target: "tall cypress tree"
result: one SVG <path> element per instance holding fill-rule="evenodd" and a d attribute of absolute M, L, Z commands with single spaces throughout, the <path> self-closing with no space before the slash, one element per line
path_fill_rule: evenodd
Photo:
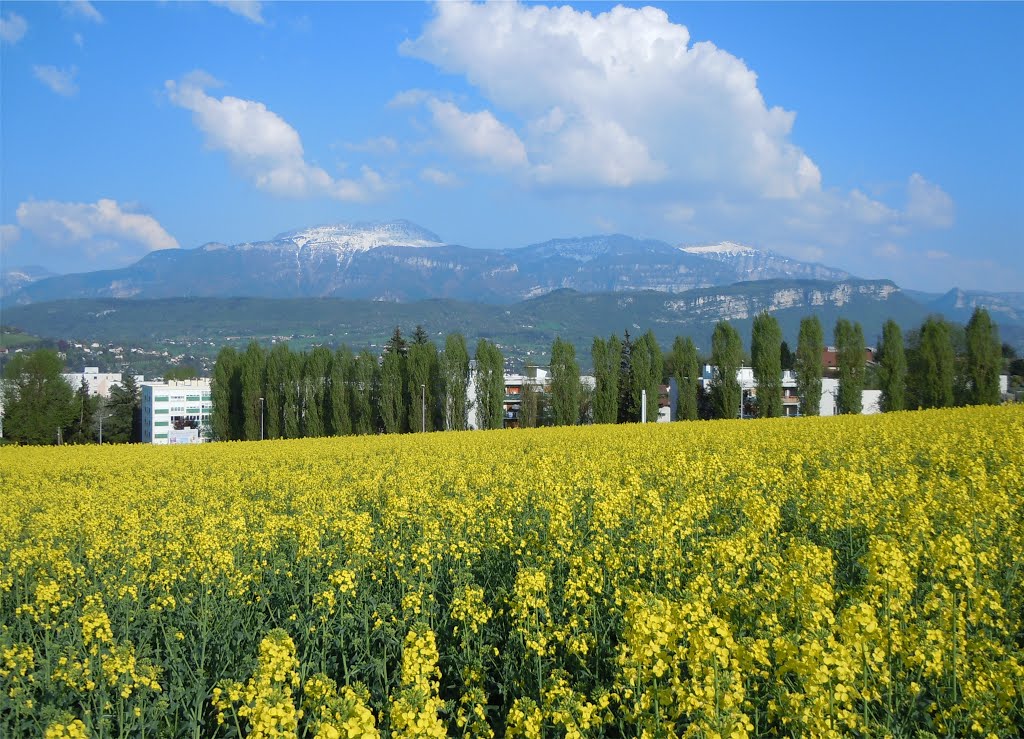
<path fill-rule="evenodd" d="M 333 435 L 349 435 L 353 433 L 352 389 L 351 385 L 353 380 L 355 358 L 348 346 L 342 345 L 336 351 L 332 358 L 330 368 L 329 399 L 329 432 Z"/>
<path fill-rule="evenodd" d="M 985 308 L 976 307 L 966 328 L 966 356 L 967 403 L 977 405 L 991 405 L 998 404 L 1000 399 L 999 386 L 999 377 L 1002 364 L 1002 352 L 998 329 Z"/>
<path fill-rule="evenodd" d="M 865 379 L 865 345 L 862 328 L 859 323 L 853 323 L 840 317 L 837 321 L 834 332 L 834 337 L 837 350 L 837 359 L 839 382 L 837 400 L 837 414 L 859 414 L 862 410 L 862 395 Z"/>
<path fill-rule="evenodd" d="M 241 360 L 241 370 L 240 375 L 242 404 L 241 402 L 243 438 L 247 440 L 259 440 L 261 436 L 261 414 L 260 399 L 264 392 L 264 375 L 266 364 L 266 357 L 258 342 L 254 341 L 250 342 Z M 262 414 L 265 420 L 265 408 Z"/>
<path fill-rule="evenodd" d="M 658 415 L 658 399 L 663 371 L 663 359 L 660 347 L 653 332 L 649 330 L 634 343 L 631 350 L 630 396 L 631 421 L 638 422 L 642 419 L 644 392 L 646 390 L 646 414 L 648 422 L 656 422 Z"/>
<path fill-rule="evenodd" d="M 478 413 L 478 419 L 482 429 L 497 429 L 502 428 L 504 421 L 503 403 L 504 399 L 504 379 L 503 358 L 499 349 L 496 345 L 481 338 L 476 349 L 476 378 Z"/>
<path fill-rule="evenodd" d="M 377 361 L 368 350 L 363 350 L 356 358 L 353 366 L 352 389 L 352 425 L 353 433 L 362 435 L 372 433 L 374 429 L 374 395 L 375 375 L 377 371 Z"/>
<path fill-rule="evenodd" d="M 781 351 L 782 337 L 781 330 L 776 319 L 768 313 L 762 313 L 754 317 L 752 333 L 751 352 L 753 373 L 757 387 L 757 402 L 758 414 L 762 419 L 782 416 L 782 368 Z"/>
<path fill-rule="evenodd" d="M 406 417 L 405 386 L 403 374 L 403 356 L 398 350 L 386 349 L 381 360 L 379 384 L 379 411 L 381 420 L 385 433 L 399 433 L 405 430 Z"/>
<path fill-rule="evenodd" d="M 738 333 L 727 321 L 719 321 L 714 328 L 712 339 L 711 363 L 714 367 L 714 375 L 711 385 L 711 399 L 714 416 L 721 419 L 738 417 L 740 411 L 741 391 L 737 375 L 743 360 L 742 342 Z"/>
<path fill-rule="evenodd" d="M 630 422 L 639 417 L 638 409 L 634 406 L 632 393 L 633 373 L 632 360 L 633 342 L 627 329 L 620 346 L 617 419 L 620 424 Z"/>
<path fill-rule="evenodd" d="M 423 330 L 418 325 L 413 344 L 408 348 L 407 367 L 407 395 L 410 399 L 408 410 L 408 428 L 416 433 L 424 429 L 430 431 L 434 430 L 434 411 L 436 387 L 436 380 L 438 373 L 439 359 L 436 346 L 426 338 L 425 331 L 419 341 L 419 335 Z"/>
<path fill-rule="evenodd" d="M 284 426 L 284 398 L 290 360 L 290 350 L 286 344 L 280 343 L 274 345 L 268 355 L 266 367 L 264 388 L 265 406 L 264 412 L 265 438 L 272 439 L 282 438 Z"/>
<path fill-rule="evenodd" d="M 321 437 L 326 435 L 326 427 L 328 416 L 328 401 L 327 390 L 331 359 L 331 352 L 325 347 L 317 345 L 304 359 L 302 374 L 302 384 L 303 436 L 308 437 Z"/>
<path fill-rule="evenodd" d="M 593 407 L 594 424 L 616 423 L 617 419 L 620 349 L 617 337 L 613 336 L 608 342 L 598 336 L 594 338 L 592 346 L 592 358 L 594 366 L 596 384 Z"/>
<path fill-rule="evenodd" d="M 575 357 L 575 349 L 573 345 L 556 337 L 552 349 L 551 369 L 552 379 L 552 402 L 555 425 L 575 425 L 579 422 L 581 389 L 579 367 Z"/>
<path fill-rule="evenodd" d="M 700 371 L 698 354 L 694 342 L 688 337 L 676 337 L 672 350 L 672 362 L 677 391 L 677 401 L 676 416 L 677 420 L 695 420 L 698 416 L 698 400 L 700 389 Z"/>
<path fill-rule="evenodd" d="M 924 408 L 939 408 L 952 406 L 954 402 L 954 389 L 955 357 L 949 325 L 939 316 L 929 316 L 921 326 L 917 345 L 911 353 L 910 370 L 908 377 L 908 394 L 913 405 Z"/>
<path fill-rule="evenodd" d="M 822 326 L 817 316 L 802 318 L 800 325 L 797 351 L 794 360 L 798 396 L 800 400 L 801 415 L 816 416 L 820 414 L 820 404 L 822 392 L 822 379 L 823 371 L 822 356 L 824 349 L 824 338 Z"/>
<path fill-rule="evenodd" d="M 468 351 L 464 337 L 458 333 L 447 335 L 443 354 L 441 371 L 444 396 L 444 419 L 446 428 L 452 430 L 466 430 L 468 422 L 468 392 L 470 368 Z"/>
<path fill-rule="evenodd" d="M 234 433 L 235 424 L 233 418 L 235 389 L 233 385 L 239 360 L 237 353 L 231 346 L 221 348 L 215 362 L 211 388 L 212 412 L 212 432 L 215 440 L 227 440 L 235 438 Z"/>
<path fill-rule="evenodd" d="M 288 351 L 283 387 L 282 402 L 282 437 L 287 438 L 299 438 L 301 434 L 301 390 L 303 357 L 297 353 Z"/>
<path fill-rule="evenodd" d="M 878 348 L 878 370 L 881 387 L 881 408 L 883 412 L 900 411 L 906 407 L 906 388 L 907 366 L 903 336 L 900 327 L 894 320 L 890 319 L 884 324 L 882 339 Z"/>

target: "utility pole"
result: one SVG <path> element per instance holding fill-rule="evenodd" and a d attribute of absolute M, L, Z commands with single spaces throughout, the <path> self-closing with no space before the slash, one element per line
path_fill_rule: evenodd
<path fill-rule="evenodd" d="M 642 389 L 641 408 L 641 423 L 647 423 L 647 408 L 646 404 L 647 400 L 647 393 L 646 389 Z"/>
<path fill-rule="evenodd" d="M 259 400 L 260 404 L 260 440 L 263 441 L 264 439 L 264 398 L 260 396 Z"/>
<path fill-rule="evenodd" d="M 425 384 L 421 384 L 421 431 L 425 433 Z"/>

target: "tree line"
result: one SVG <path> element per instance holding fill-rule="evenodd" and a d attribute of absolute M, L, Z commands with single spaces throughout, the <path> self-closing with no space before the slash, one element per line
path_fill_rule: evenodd
<path fill-rule="evenodd" d="M 211 435 L 216 439 L 288 438 L 469 428 L 471 360 L 464 336 L 450 333 L 440 351 L 419 325 L 408 341 L 397 327 L 379 357 L 366 350 L 356 353 L 346 346 L 294 352 L 282 343 L 267 350 L 254 341 L 241 353 L 227 346 L 219 352 L 213 373 Z M 549 386 L 525 381 L 519 399 L 518 424 L 528 426 L 640 422 L 645 396 L 647 421 L 658 420 L 660 386 L 673 378 L 677 388 L 676 417 L 680 420 L 782 415 L 782 370 L 793 369 L 801 415 L 819 415 L 822 394 L 824 330 L 816 315 L 801 320 L 796 351 L 791 352 L 774 317 L 764 312 L 754 318 L 748 356 L 738 331 L 726 320 L 714 327 L 709 355 L 702 356 L 691 337 L 677 337 L 665 354 L 651 330 L 634 340 L 627 330 L 622 337 L 594 338 L 591 349 L 595 385 L 583 385 L 574 345 L 558 337 L 552 345 Z M 905 336 L 894 320 L 885 322 L 873 365 L 868 368 L 861 324 L 840 318 L 832 330 L 837 353 L 837 413 L 861 413 L 862 392 L 869 380 L 881 390 L 881 411 L 999 403 L 999 378 L 1006 350 L 986 309 L 978 308 L 963 328 L 932 315 Z M 27 444 L 83 443 L 139 441 L 139 388 L 130 374 L 106 401 L 90 394 L 85 383 L 73 389 L 61 375 L 61 360 L 53 350 L 17 354 L 4 368 L 4 438 Z M 481 338 L 475 350 L 475 414 L 480 429 L 502 428 L 505 421 L 504 359 L 498 345 Z M 736 374 L 749 359 L 757 386 L 756 399 L 745 403 Z M 701 382 L 703 364 L 713 366 L 709 390 Z"/>
<path fill-rule="evenodd" d="M 242 354 L 227 346 L 217 354 L 211 386 L 213 406 L 211 424 L 212 438 L 247 440 L 440 430 L 466 430 L 469 425 L 470 411 L 469 392 L 471 365 L 466 341 L 461 334 L 449 334 L 441 351 L 419 325 L 408 341 L 397 327 L 379 357 L 365 349 L 357 354 L 344 344 L 335 351 L 319 346 L 308 352 L 292 352 L 286 344 L 277 344 L 268 351 L 253 340 Z M 504 417 L 504 358 L 497 345 L 482 338 L 475 347 L 476 414 L 481 428 L 502 428 Z"/>
<path fill-rule="evenodd" d="M 26 444 L 128 443 L 140 441 L 140 391 L 133 375 L 126 373 L 121 384 L 111 390 L 109 398 L 104 399 L 90 393 L 84 378 L 76 389 L 62 376 L 63 364 L 57 353 L 49 348 L 17 354 L 4 368 L 3 398 L 3 436 L 5 440 Z"/>

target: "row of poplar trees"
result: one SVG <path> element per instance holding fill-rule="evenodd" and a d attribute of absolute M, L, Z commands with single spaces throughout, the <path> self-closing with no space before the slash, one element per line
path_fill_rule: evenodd
<path fill-rule="evenodd" d="M 882 411 L 998 403 L 1002 352 L 998 329 L 985 309 L 978 307 L 964 329 L 936 316 L 930 316 L 905 338 L 898 324 L 890 319 L 885 324 L 875 357 Z M 822 392 L 824 333 L 817 315 L 801 320 L 796 353 L 783 362 L 789 352 L 776 319 L 764 312 L 753 319 L 750 358 L 757 389 L 756 402 L 749 410 L 759 417 L 774 417 L 782 415 L 782 370 L 792 363 L 802 415 L 819 415 Z M 742 392 L 736 375 L 745 360 L 740 334 L 725 320 L 714 328 L 709 363 L 715 368 L 709 396 L 703 396 L 699 381 L 700 360 L 692 340 L 676 338 L 670 362 L 679 389 L 677 417 L 683 420 L 701 417 L 733 418 L 741 413 Z M 862 413 L 862 393 L 867 383 L 867 359 L 865 338 L 860 324 L 841 318 L 835 324 L 833 335 L 837 356 L 838 387 L 835 406 L 838 414 Z"/>
<path fill-rule="evenodd" d="M 445 429 L 465 430 L 469 422 L 470 355 L 463 335 L 447 335 L 443 350 L 438 350 L 421 326 L 417 326 L 411 341 L 406 341 L 398 327 L 378 358 L 367 349 L 357 354 L 345 345 L 333 352 L 321 346 L 304 353 L 292 352 L 286 344 L 276 344 L 269 352 L 253 340 L 242 354 L 227 346 L 218 353 L 212 380 L 212 432 L 215 439 L 293 438 Z M 477 417 L 482 429 L 503 427 L 504 359 L 497 345 L 481 339 L 476 348 Z"/>

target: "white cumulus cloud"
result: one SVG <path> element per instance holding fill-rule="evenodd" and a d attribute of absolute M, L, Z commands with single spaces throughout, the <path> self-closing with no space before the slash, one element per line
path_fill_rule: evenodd
<path fill-rule="evenodd" d="M 907 188 L 907 203 L 905 213 L 907 219 L 910 223 L 928 228 L 947 228 L 953 225 L 954 217 L 954 206 L 952 198 L 939 186 L 930 182 L 918 173 L 914 173 L 910 176 Z"/>
<path fill-rule="evenodd" d="M 757 86 L 757 76 L 739 59 L 708 42 L 692 43 L 687 27 L 670 22 L 664 11 L 653 8 L 632 9 L 621 7 L 597 15 L 567 7 L 524 6 L 516 3 L 465 4 L 441 2 L 419 38 L 403 43 L 402 52 L 428 61 L 447 72 L 464 75 L 497 108 L 527 122 L 522 133 L 537 180 L 618 187 L 647 182 L 683 182 L 729 190 L 742 190 L 769 198 L 796 198 L 820 188 L 821 176 L 815 165 L 790 139 L 795 113 L 767 105 Z"/>
<path fill-rule="evenodd" d="M 266 24 L 262 14 L 262 3 L 257 0 L 211 0 L 212 4 L 220 6 L 225 8 L 231 12 L 241 16 L 254 23 L 259 24 Z"/>
<path fill-rule="evenodd" d="M 21 16 L 11 11 L 0 16 L 0 40 L 7 43 L 13 44 L 18 42 L 26 34 L 28 27 L 27 21 Z"/>
<path fill-rule="evenodd" d="M 431 98 L 428 103 L 436 127 L 456 150 L 501 169 L 512 169 L 524 167 L 528 162 L 526 149 L 514 130 L 500 122 L 491 112 L 486 110 L 473 113 L 466 113 L 453 103 Z"/>
<path fill-rule="evenodd" d="M 51 201 L 25 201 L 18 206 L 16 213 L 20 227 L 52 246 L 92 245 L 113 243 L 126 247 L 139 247 L 146 252 L 179 247 L 178 243 L 155 218 L 147 214 L 131 212 L 112 199 L 101 199 L 94 203 L 82 203 Z"/>
<path fill-rule="evenodd" d="M 73 1 L 64 3 L 65 12 L 68 15 L 85 19 L 97 23 L 104 23 L 104 18 L 92 3 L 87 0 L 71 0 Z"/>
<path fill-rule="evenodd" d="M 218 83 L 204 72 L 195 72 L 178 81 L 166 81 L 165 86 L 169 99 L 175 104 L 192 112 L 194 124 L 204 133 L 209 148 L 226 152 L 234 165 L 255 183 L 257 187 L 273 194 L 292 197 L 323 195 L 346 201 L 361 201 L 388 188 L 378 172 L 363 166 L 359 180 L 334 178 L 323 169 L 307 162 L 299 134 L 291 125 L 261 102 L 226 96 L 219 98 L 209 95 L 205 89 Z"/>
<path fill-rule="evenodd" d="M 71 97 L 77 94 L 78 88 L 75 79 L 77 72 L 77 68 L 73 66 L 68 69 L 61 69 L 51 65 L 33 65 L 34 76 L 54 92 L 65 97 Z"/>

